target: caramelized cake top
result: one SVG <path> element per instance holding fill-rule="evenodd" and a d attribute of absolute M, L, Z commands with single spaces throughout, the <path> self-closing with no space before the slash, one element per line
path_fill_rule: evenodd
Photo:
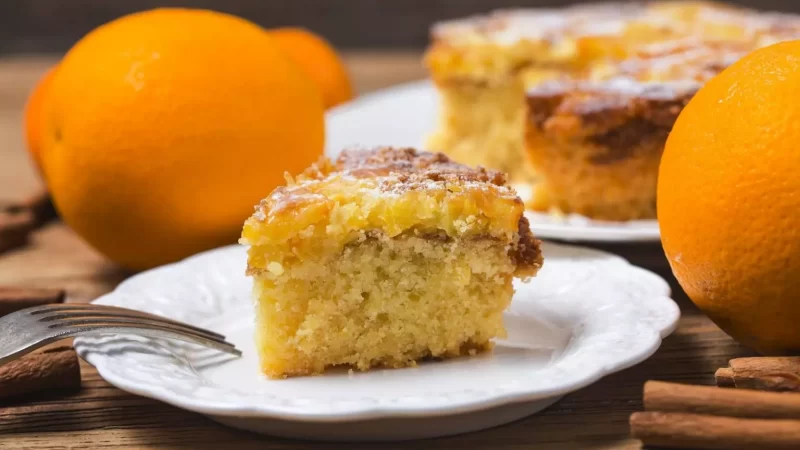
<path fill-rule="evenodd" d="M 440 22 L 432 27 L 432 37 L 435 42 L 454 46 L 487 43 L 502 45 L 512 45 L 524 41 L 540 41 L 555 45 L 566 42 L 573 42 L 586 38 L 616 37 L 634 42 L 660 42 L 688 38 L 709 41 L 756 41 L 765 46 L 772 37 L 780 37 L 790 34 L 796 36 L 800 27 L 800 16 L 789 14 L 762 12 L 711 1 L 667 1 L 663 2 L 613 2 L 594 4 L 581 4 L 559 9 L 537 8 L 495 11 L 485 15 Z"/>
<path fill-rule="evenodd" d="M 431 30 L 432 38 L 436 42 L 454 45 L 473 44 L 483 42 L 512 45 L 522 40 L 540 40 L 552 42 L 582 35 L 598 33 L 607 34 L 618 30 L 624 23 L 625 19 L 641 14 L 644 8 L 640 4 L 622 3 L 608 3 L 604 4 L 580 5 L 559 9 L 553 8 L 540 8 L 501 10 L 493 11 L 487 14 L 439 22 L 434 24 Z"/>
<path fill-rule="evenodd" d="M 624 79 L 600 83 L 546 83 L 528 93 L 530 133 L 540 133 L 555 142 L 571 143 L 578 142 L 592 145 L 596 151 L 589 154 L 590 162 L 597 165 L 607 165 L 619 162 L 638 152 L 661 152 L 668 135 L 678 116 L 699 87 L 694 83 L 673 83 L 643 84 Z"/>
<path fill-rule="evenodd" d="M 327 175 L 336 172 L 358 178 L 382 178 L 381 189 L 398 191 L 413 190 L 436 189 L 438 183 L 455 183 L 480 188 L 480 184 L 489 184 L 499 187 L 506 187 L 505 174 L 480 167 L 474 169 L 455 162 L 442 153 L 420 152 L 411 148 L 397 148 L 384 147 L 375 149 L 355 149 L 345 150 L 334 164 L 326 165 Z"/>
<path fill-rule="evenodd" d="M 653 132 L 666 135 L 685 106 L 701 85 L 693 82 L 640 83 L 625 77 L 601 82 L 547 82 L 529 91 L 527 97 L 529 108 L 529 121 L 537 130 L 557 139 L 594 138 L 598 143 L 605 142 L 611 144 L 615 137 L 625 135 L 630 143 L 635 143 Z M 625 142 L 615 142 L 617 146 L 624 146 Z"/>
<path fill-rule="evenodd" d="M 543 76 L 553 78 L 546 70 L 568 71 L 573 78 L 593 77 L 601 73 L 607 77 L 628 73 L 618 62 L 630 59 L 636 60 L 652 51 L 659 53 L 670 47 L 672 55 L 687 52 L 685 64 L 706 64 L 707 59 L 718 60 L 718 52 L 740 56 L 755 49 L 781 41 L 800 38 L 800 15 L 769 13 L 707 1 L 668 1 L 662 2 L 585 4 L 559 9 L 529 9 L 498 11 L 485 15 L 437 23 L 432 29 L 432 44 L 427 53 L 426 60 L 434 78 L 440 81 L 469 81 L 489 82 L 500 77 L 531 69 L 531 82 L 536 82 Z M 645 57 L 635 64 L 640 75 L 654 70 L 664 76 L 670 75 L 656 65 L 666 61 Z M 678 73 L 668 79 L 685 79 L 685 75 Z M 673 70 L 680 66 L 672 63 Z"/>
<path fill-rule="evenodd" d="M 740 41 L 700 42 L 691 38 L 646 44 L 615 64 L 599 64 L 591 68 L 584 79 L 565 79 L 547 81 L 537 85 L 527 91 L 527 100 L 530 111 L 530 120 L 537 128 L 553 137 L 595 137 L 596 142 L 635 143 L 648 134 L 666 135 L 684 106 L 703 84 L 752 50 L 751 44 Z M 605 139 L 609 136 L 629 136 L 622 141 Z"/>
<path fill-rule="evenodd" d="M 683 40 L 645 46 L 633 53 L 627 58 L 614 65 L 597 65 L 589 71 L 586 78 L 595 82 L 617 78 L 626 78 L 643 83 L 673 82 L 694 83 L 699 87 L 752 50 L 751 46 L 740 43 L 722 42 L 713 43 L 709 42 L 700 43 L 690 40 Z"/>
<path fill-rule="evenodd" d="M 514 190 L 507 185 L 503 174 L 481 168 L 475 169 L 453 162 L 443 154 L 423 152 L 408 148 L 381 147 L 373 149 L 350 149 L 343 151 L 335 162 L 324 158 L 294 179 L 289 178 L 287 186 L 277 188 L 256 207 L 255 214 L 245 222 L 241 243 L 272 248 L 275 256 L 293 254 L 299 257 L 308 252 L 330 251 L 337 252 L 345 245 L 376 231 L 390 237 L 406 233 L 449 238 L 489 238 L 508 243 L 509 252 L 521 270 L 541 262 L 538 246 L 523 215 L 524 205 Z M 260 263 L 251 259 L 251 265 Z"/>

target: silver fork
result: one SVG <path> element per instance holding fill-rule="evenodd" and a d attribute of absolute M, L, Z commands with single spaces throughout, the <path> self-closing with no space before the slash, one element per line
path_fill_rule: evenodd
<path fill-rule="evenodd" d="M 11 313 L 0 318 L 0 365 L 15 360 L 36 349 L 54 341 L 83 334 L 101 333 L 125 333 L 149 337 L 174 339 L 201 345 L 241 357 L 241 352 L 232 344 L 225 341 L 225 337 L 217 333 L 151 314 L 119 307 L 90 304 L 53 304 L 28 308 Z"/>

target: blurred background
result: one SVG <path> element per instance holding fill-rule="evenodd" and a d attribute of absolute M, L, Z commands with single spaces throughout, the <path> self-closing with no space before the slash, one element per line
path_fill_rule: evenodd
<path fill-rule="evenodd" d="M 61 53 L 94 27 L 127 13 L 162 6 L 184 6 L 206 8 L 232 13 L 252 20 L 266 27 L 288 26 L 302 26 L 324 36 L 340 49 L 417 49 L 425 46 L 428 39 L 428 27 L 433 21 L 479 13 L 498 8 L 562 6 L 579 2 L 567 0 L 227 0 L 185 0 L 181 1 L 153 0 L 3 0 L 0 4 L 0 55 L 26 53 Z M 734 0 L 729 2 L 767 10 L 800 12 L 800 0 Z"/>

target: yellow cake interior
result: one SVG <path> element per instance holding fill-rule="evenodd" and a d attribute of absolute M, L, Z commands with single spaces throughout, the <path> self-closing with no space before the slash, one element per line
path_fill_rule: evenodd
<path fill-rule="evenodd" d="M 456 356 L 490 347 L 490 338 L 505 336 L 501 314 L 508 305 L 512 292 L 510 281 L 515 269 L 509 260 L 505 246 L 489 240 L 439 242 L 409 233 L 395 237 L 362 235 L 356 244 L 347 246 L 341 256 L 325 264 L 314 261 L 297 263 L 288 271 L 268 272 L 256 278 L 257 314 L 258 327 L 257 342 L 262 354 L 262 369 L 268 374 L 292 375 L 322 372 L 327 366 L 350 365 L 362 371 L 374 366 L 403 367 L 427 356 L 442 357 Z"/>

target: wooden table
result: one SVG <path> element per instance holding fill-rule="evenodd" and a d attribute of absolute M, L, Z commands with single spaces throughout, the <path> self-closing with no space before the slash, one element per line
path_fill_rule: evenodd
<path fill-rule="evenodd" d="M 726 335 L 694 308 L 672 278 L 659 245 L 625 245 L 605 247 L 670 279 L 684 314 L 678 329 L 649 360 L 635 367 L 610 376 L 589 387 L 570 395 L 543 412 L 512 424 L 473 434 L 416 442 L 415 448 L 572 449 L 633 449 L 641 447 L 638 442 L 629 438 L 627 421 L 630 413 L 641 409 L 641 387 L 648 378 L 705 384 L 713 384 L 713 372 L 731 358 L 751 354 Z M 105 383 L 90 365 L 83 364 L 83 389 L 76 394 L 42 398 L 11 404 L 0 404 L 0 448 L 222 448 L 296 449 L 303 448 L 404 448 L 404 444 L 374 445 L 317 444 L 266 437 L 225 428 L 197 414 L 123 392 Z M 110 290 L 127 275 L 87 247 L 64 225 L 55 223 L 38 232 L 29 247 L 0 256 L 0 284 L 10 284 L 67 288 L 69 301 L 84 302 Z M 21 197 L 38 186 L 39 182 L 27 158 L 22 141 L 21 110 L 28 92 L 40 74 L 56 60 L 52 58 L 17 57 L 0 61 L 0 199 Z M 362 93 L 394 84 L 424 77 L 418 53 L 357 53 L 346 56 L 358 90 Z"/>

